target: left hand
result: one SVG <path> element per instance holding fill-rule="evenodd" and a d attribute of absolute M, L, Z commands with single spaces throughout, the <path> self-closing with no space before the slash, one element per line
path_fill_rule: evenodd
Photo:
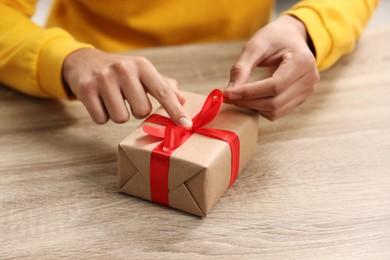
<path fill-rule="evenodd" d="M 225 89 L 224 94 L 227 103 L 232 103 L 238 106 L 257 110 L 259 114 L 270 120 L 274 120 L 287 114 L 306 100 L 314 91 L 315 85 L 319 80 L 319 73 L 316 66 L 315 59 L 307 43 L 307 34 L 306 29 L 302 22 L 291 16 L 285 15 L 280 17 L 255 33 L 252 37 L 246 44 L 242 51 L 241 55 L 231 69 L 229 87 Z M 256 67 L 270 67 L 272 74 L 269 78 L 251 83 L 247 83 L 252 70 Z"/>

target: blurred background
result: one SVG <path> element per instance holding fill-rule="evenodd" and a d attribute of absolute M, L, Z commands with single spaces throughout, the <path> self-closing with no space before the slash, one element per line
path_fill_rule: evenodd
<path fill-rule="evenodd" d="M 377 9 L 367 27 L 368 28 L 376 27 L 386 25 L 390 25 L 390 0 L 382 0 L 379 5 L 378 9 Z M 32 18 L 34 22 L 40 25 L 44 25 L 53 0 L 39 0 L 38 5 L 36 9 L 36 13 Z M 299 0 L 277 0 L 276 11 L 276 15 L 283 11 L 288 9 Z M 353 1 L 355 0 L 348 0 Z"/>

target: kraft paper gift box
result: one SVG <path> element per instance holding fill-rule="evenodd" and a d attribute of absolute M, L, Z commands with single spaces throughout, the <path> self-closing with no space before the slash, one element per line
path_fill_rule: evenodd
<path fill-rule="evenodd" d="M 220 111 L 214 119 L 206 125 L 199 128 L 227 130 L 233 132 L 239 139 L 239 150 L 235 157 L 236 161 L 240 165 L 232 166 L 232 148 L 228 142 L 212 137 L 197 133 L 186 133 L 187 139 L 178 147 L 169 153 L 164 163 L 169 165 L 163 167 L 153 151 L 158 146 L 162 146 L 164 141 L 159 137 L 152 136 L 143 130 L 149 126 L 164 130 L 163 125 L 144 122 L 120 143 L 118 147 L 118 187 L 120 192 L 144 199 L 154 201 L 199 216 L 206 216 L 234 180 L 232 167 L 236 167 L 239 173 L 255 154 L 257 142 L 258 122 L 258 113 L 226 104 L 222 104 Z M 185 93 L 186 99 L 184 106 L 189 115 L 193 115 L 202 105 L 207 97 L 191 93 Z M 161 108 L 154 113 L 166 116 L 166 112 Z M 165 193 L 166 199 L 156 198 L 160 192 Z M 166 181 L 161 172 L 166 167 Z M 222 98 L 222 94 L 219 90 L 220 98 Z"/>

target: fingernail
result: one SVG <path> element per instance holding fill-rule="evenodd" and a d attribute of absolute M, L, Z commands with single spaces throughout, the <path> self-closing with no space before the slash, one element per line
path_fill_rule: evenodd
<path fill-rule="evenodd" d="M 229 93 L 228 97 L 229 97 L 230 100 L 235 100 L 242 99 L 242 95 L 237 94 L 233 93 Z"/>
<path fill-rule="evenodd" d="M 190 129 L 192 127 L 192 123 L 189 119 L 185 117 L 181 117 L 179 120 L 179 123 L 182 127 L 183 125 L 186 129 Z"/>

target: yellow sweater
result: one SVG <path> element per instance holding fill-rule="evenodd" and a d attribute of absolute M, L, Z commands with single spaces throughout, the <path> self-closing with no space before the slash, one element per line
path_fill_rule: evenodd
<path fill-rule="evenodd" d="M 33 96 L 67 98 L 62 82 L 61 71 L 64 58 L 72 52 L 81 48 L 94 47 L 107 51 L 123 51 L 137 48 L 188 43 L 246 39 L 270 20 L 273 10 L 274 0 L 212 0 L 139 0 L 135 1 L 117 0 L 56 0 L 47 24 L 47 28 L 41 28 L 32 23 L 29 18 L 33 16 L 36 0 L 0 0 L 0 82 Z M 343 55 L 351 51 L 364 26 L 369 19 L 379 0 L 303 0 L 286 13 L 297 17 L 305 24 L 314 44 L 318 69 L 325 69 L 332 65 Z"/>

